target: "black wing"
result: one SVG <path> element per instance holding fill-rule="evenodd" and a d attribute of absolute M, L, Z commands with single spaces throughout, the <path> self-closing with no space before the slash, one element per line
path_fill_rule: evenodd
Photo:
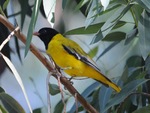
<path fill-rule="evenodd" d="M 91 59 L 86 56 L 83 55 L 78 52 L 77 51 L 77 50 L 68 46 L 62 45 L 64 49 L 65 50 L 71 55 L 72 55 L 77 59 L 83 62 L 92 67 L 96 70 L 101 73 L 100 69 L 98 68 L 97 67 Z"/>

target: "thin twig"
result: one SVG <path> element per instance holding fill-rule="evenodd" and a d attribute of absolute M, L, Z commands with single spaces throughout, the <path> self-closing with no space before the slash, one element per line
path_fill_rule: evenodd
<path fill-rule="evenodd" d="M 77 94 L 75 94 L 75 98 L 76 108 L 76 113 L 78 113 L 78 103 L 77 98 Z"/>
<path fill-rule="evenodd" d="M 89 104 L 78 92 L 67 79 L 66 77 L 60 77 L 60 80 L 61 82 L 74 97 L 76 93 L 76 97 L 77 99 L 82 105 L 89 113 L 98 113 L 96 109 Z M 30 50 L 45 66 L 48 70 L 49 71 L 51 72 L 53 70 L 52 66 L 53 67 L 51 63 L 50 63 L 48 59 L 44 58 L 46 57 L 40 53 L 36 47 L 32 44 L 30 44 Z M 13 25 L 3 16 L 0 13 L 0 22 L 4 24 L 10 31 L 13 31 L 15 29 Z M 15 33 L 16 37 L 20 39 L 25 45 L 26 43 L 26 38 L 21 32 L 19 33 Z M 57 75 L 52 75 L 56 78 L 57 78 Z"/>
<path fill-rule="evenodd" d="M 8 37 L 4 40 L 0 46 L 0 51 L 1 51 L 3 47 L 4 47 L 6 43 L 8 43 L 12 36 L 14 36 L 15 32 L 18 31 L 19 31 L 19 27 L 18 27 L 10 33 Z"/>
<path fill-rule="evenodd" d="M 57 76 L 58 84 L 61 95 L 62 100 L 64 107 L 64 113 L 66 113 L 66 105 L 64 96 L 61 84 L 60 77 L 61 76 Z"/>
<path fill-rule="evenodd" d="M 66 113 L 66 105 L 63 92 L 61 84 L 60 77 L 62 77 L 63 76 L 59 69 L 59 67 L 54 63 L 53 59 L 49 56 L 51 63 L 53 67 L 53 72 L 52 70 L 51 74 L 54 75 L 52 74 L 57 75 L 58 84 L 61 95 L 62 100 L 64 107 L 64 113 Z"/>
<path fill-rule="evenodd" d="M 51 113 L 51 106 L 50 99 L 49 90 L 50 92 L 49 86 L 49 82 L 51 75 L 51 73 L 48 73 L 46 80 L 46 84 L 47 94 L 47 103 L 48 109 L 48 113 Z"/>

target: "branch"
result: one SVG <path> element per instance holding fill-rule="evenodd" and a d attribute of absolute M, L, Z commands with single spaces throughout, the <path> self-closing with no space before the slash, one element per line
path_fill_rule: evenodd
<path fill-rule="evenodd" d="M 60 80 L 61 82 L 74 97 L 78 100 L 87 111 L 91 113 L 98 113 L 95 108 L 90 105 L 78 92 L 67 79 L 66 77 L 60 77 Z M 30 50 L 43 64 L 48 70 L 49 72 L 53 71 L 53 67 L 52 69 L 53 66 L 50 63 L 48 59 L 46 59 L 44 55 L 41 54 L 36 47 L 32 44 L 30 46 Z M 2 23 L 11 31 L 15 30 L 15 27 L 4 17 L 0 14 L 0 22 Z M 16 37 L 20 39 L 25 45 L 26 43 L 26 38 L 24 34 L 20 32 L 15 32 Z M 57 75 L 52 74 L 54 75 L 53 76 L 57 79 Z"/>

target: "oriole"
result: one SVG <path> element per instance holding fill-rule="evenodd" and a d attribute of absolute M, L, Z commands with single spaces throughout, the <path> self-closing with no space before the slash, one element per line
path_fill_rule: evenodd
<path fill-rule="evenodd" d="M 53 60 L 56 64 L 58 66 L 63 69 L 64 69 L 64 72 L 73 77 L 85 77 L 92 78 L 100 82 L 106 86 L 108 87 L 109 86 L 111 87 L 118 92 L 120 92 L 121 88 L 115 84 L 103 74 L 102 74 L 100 70 L 93 61 L 83 49 L 75 42 L 67 38 L 66 38 L 61 34 L 55 30 L 51 28 L 43 28 L 38 31 L 39 32 L 34 32 L 33 35 L 35 35 L 39 37 L 44 43 L 45 44 L 46 52 Z"/>

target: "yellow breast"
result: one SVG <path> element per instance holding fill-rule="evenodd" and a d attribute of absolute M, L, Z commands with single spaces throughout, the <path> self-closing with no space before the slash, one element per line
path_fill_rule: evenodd
<path fill-rule="evenodd" d="M 84 63 L 83 63 L 75 58 L 75 57 L 71 55 L 67 52 L 64 49 L 62 45 L 62 44 L 69 45 L 73 42 L 72 41 L 65 38 L 60 34 L 59 34 L 55 36 L 51 41 L 48 46 L 47 54 L 49 54 L 57 65 L 62 68 L 63 68 L 66 73 L 72 76 L 75 76 L 75 74 L 80 74 L 77 76 L 81 76 L 83 72 L 82 71 L 78 71 L 81 70 L 81 66 L 82 68 L 86 67 L 84 65 Z"/>

